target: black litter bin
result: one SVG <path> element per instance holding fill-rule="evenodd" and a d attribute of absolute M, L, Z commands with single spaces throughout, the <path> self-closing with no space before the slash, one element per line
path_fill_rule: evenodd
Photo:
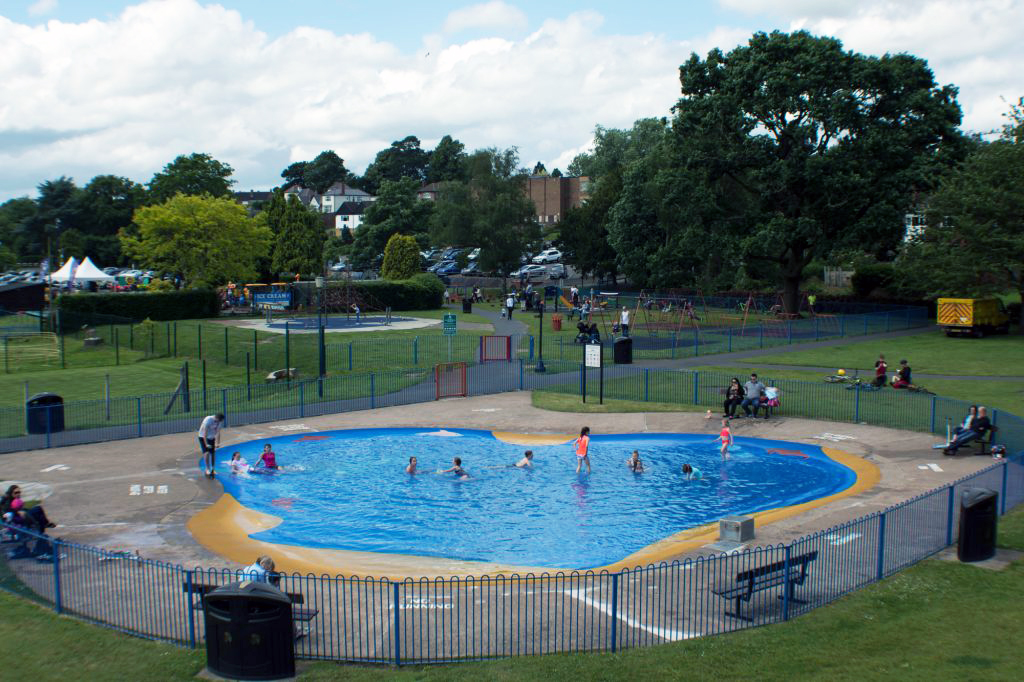
<path fill-rule="evenodd" d="M 472 300 L 469 298 L 462 298 L 462 313 L 472 313 Z"/>
<path fill-rule="evenodd" d="M 206 631 L 207 665 L 211 672 L 234 679 L 271 680 L 294 677 L 295 669 L 293 643 L 294 639 L 291 600 L 284 592 L 266 583 L 243 581 L 224 586 L 208 593 L 204 599 L 204 619 Z"/>
<path fill-rule="evenodd" d="M 64 431 L 64 402 L 61 396 L 51 393 L 40 393 L 31 397 L 26 404 L 27 433 L 32 434 L 43 434 Z"/>
<path fill-rule="evenodd" d="M 961 508 L 957 554 L 959 560 L 963 562 L 972 562 L 985 560 L 995 556 L 998 509 L 997 510 L 998 494 L 994 491 L 982 488 L 971 488 L 963 491 L 961 498 Z"/>
<path fill-rule="evenodd" d="M 614 340 L 614 364 L 632 364 L 632 338 L 628 337 L 620 337 Z"/>

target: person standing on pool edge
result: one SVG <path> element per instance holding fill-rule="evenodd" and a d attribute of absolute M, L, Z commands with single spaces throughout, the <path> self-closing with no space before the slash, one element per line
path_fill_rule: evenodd
<path fill-rule="evenodd" d="M 218 413 L 204 418 L 197 433 L 197 438 L 201 451 L 204 456 L 205 468 L 205 475 L 210 478 L 214 478 L 215 462 L 215 450 L 220 440 L 220 430 L 225 418 L 224 413 Z"/>
<path fill-rule="evenodd" d="M 581 469 L 582 464 L 585 460 L 587 467 L 587 473 L 591 474 L 591 466 L 589 458 L 589 445 L 590 439 L 589 435 L 590 431 L 589 426 L 584 426 L 581 430 L 580 435 L 575 442 L 575 451 L 577 460 L 576 473 L 579 474 Z"/>

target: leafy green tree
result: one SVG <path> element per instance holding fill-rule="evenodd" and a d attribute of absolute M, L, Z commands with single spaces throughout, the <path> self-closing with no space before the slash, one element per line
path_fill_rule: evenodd
<path fill-rule="evenodd" d="M 350 228 L 347 224 L 342 226 L 340 236 L 340 240 L 342 244 L 347 246 L 352 244 L 355 241 Z"/>
<path fill-rule="evenodd" d="M 305 170 L 309 163 L 306 161 L 293 162 L 282 171 L 281 177 L 285 179 L 285 185 L 290 186 L 296 184 L 304 186 Z"/>
<path fill-rule="evenodd" d="M 385 247 L 383 263 L 381 270 L 381 277 L 388 280 L 401 280 L 408 279 L 420 271 L 420 249 L 415 239 L 409 235 L 394 234 L 389 239 Z"/>
<path fill-rule="evenodd" d="M 192 287 L 213 286 L 232 280 L 250 281 L 255 275 L 258 257 L 269 250 L 271 243 L 271 231 L 248 216 L 245 208 L 231 199 L 206 196 L 188 196 L 180 194 L 162 204 L 138 209 L 133 217 L 138 233 L 121 232 L 122 250 L 142 266 L 167 272 L 180 273 Z"/>
<path fill-rule="evenodd" d="M 366 209 L 362 223 L 356 232 L 352 250 L 353 268 L 367 270 L 382 251 L 393 234 L 411 235 L 424 245 L 427 241 L 427 230 L 433 203 L 418 199 L 416 195 L 421 183 L 413 178 L 405 177 L 395 181 L 385 180 L 381 186 L 376 200 Z"/>
<path fill-rule="evenodd" d="M 17 257 L 14 251 L 2 243 L 0 243 L 0 270 L 6 270 L 15 266 L 18 261 Z"/>
<path fill-rule="evenodd" d="M 622 187 L 622 179 L 618 173 L 609 173 L 603 177 L 588 200 L 580 206 L 568 210 L 560 224 L 560 239 L 564 259 L 575 266 L 581 273 L 594 275 L 600 278 L 608 277 L 614 280 L 617 274 L 616 253 L 608 240 L 608 214 L 619 198 Z"/>
<path fill-rule="evenodd" d="M 305 166 L 303 174 L 303 185 L 321 194 L 337 182 L 345 181 L 350 172 L 345 168 L 344 161 L 332 150 L 322 151 L 312 162 Z"/>
<path fill-rule="evenodd" d="M 1024 97 L 1008 113 L 1010 121 L 999 140 L 981 146 L 952 174 L 946 177 L 929 201 L 926 229 L 907 246 L 896 271 L 904 285 L 928 296 L 986 296 L 1002 293 L 1011 288 L 1024 295 Z"/>
<path fill-rule="evenodd" d="M 19 255 L 35 260 L 44 256 L 52 256 L 54 262 L 60 260 L 61 238 L 66 231 L 75 228 L 81 224 L 81 217 L 77 200 L 79 190 L 71 178 L 63 176 L 54 180 L 45 181 L 39 185 L 35 211 L 26 217 L 16 230 L 17 241 L 22 251 Z"/>
<path fill-rule="evenodd" d="M 272 273 L 296 273 L 313 276 L 322 274 L 324 267 L 324 248 L 326 240 L 325 229 L 319 214 L 310 210 L 299 201 L 294 194 L 288 200 L 275 240 L 272 264 Z"/>
<path fill-rule="evenodd" d="M 551 177 L 555 178 L 559 178 L 564 176 L 560 169 L 556 167 L 551 173 Z"/>
<path fill-rule="evenodd" d="M 351 248 L 350 244 L 345 244 L 341 238 L 337 237 L 329 236 L 325 244 L 324 251 L 324 258 L 326 263 L 335 263 L 339 261 L 350 254 Z"/>
<path fill-rule="evenodd" d="M 74 197 L 80 218 L 76 227 L 86 234 L 116 236 L 121 229 L 131 224 L 134 211 L 147 203 L 146 191 L 143 186 L 127 178 L 113 175 L 98 175 L 91 179 Z"/>
<path fill-rule="evenodd" d="M 462 181 L 466 179 L 466 160 L 465 145 L 449 135 L 444 135 L 430 155 L 426 180 L 428 183 L 437 182 Z"/>
<path fill-rule="evenodd" d="M 724 54 L 716 48 L 703 61 L 695 53 L 680 69 L 682 96 L 675 108 L 673 145 L 665 162 L 631 169 L 624 176 L 623 198 L 613 212 L 609 233 L 620 257 L 633 247 L 641 251 L 622 262 L 626 274 L 643 282 L 659 265 L 653 253 L 663 246 L 656 237 L 640 245 L 629 234 L 645 226 L 631 221 L 642 216 L 665 225 L 667 240 L 705 259 L 722 243 L 738 246 L 745 267 L 755 275 L 777 267 L 787 309 L 797 311 L 804 269 L 813 259 L 826 257 L 833 249 L 867 245 L 895 248 L 902 234 L 902 219 L 916 192 L 929 189 L 937 163 L 962 146 L 957 128 L 961 117 L 954 86 L 938 87 L 925 61 L 905 54 L 870 57 L 842 50 L 840 41 L 807 33 L 756 33 L 747 44 Z M 693 236 L 682 241 L 675 238 L 681 233 Z"/>
<path fill-rule="evenodd" d="M 535 176 L 548 176 L 548 173 L 545 166 L 542 162 L 538 161 L 535 165 L 531 174 Z"/>
<path fill-rule="evenodd" d="M 594 150 L 577 155 L 570 164 L 568 168 L 570 176 L 587 176 L 597 181 L 607 173 L 615 173 L 621 175 L 633 163 L 643 158 L 664 141 L 669 122 L 664 118 L 649 118 L 636 121 L 630 130 L 607 128 L 597 125 L 594 135 Z"/>
<path fill-rule="evenodd" d="M 411 178 L 418 188 L 425 180 L 431 155 L 420 147 L 420 139 L 411 135 L 399 141 L 393 142 L 389 148 L 378 152 L 374 160 L 368 167 L 361 181 L 361 188 L 371 194 L 378 194 L 385 181 L 398 181 L 404 178 Z"/>
<path fill-rule="evenodd" d="M 193 153 L 187 156 L 181 155 L 165 166 L 163 170 L 154 175 L 149 184 L 150 199 L 155 203 L 162 203 L 179 193 L 190 196 L 196 196 L 207 194 L 213 197 L 225 197 L 230 195 L 233 182 L 230 178 L 234 169 L 229 165 L 219 161 L 204 153 Z"/>
<path fill-rule="evenodd" d="M 36 215 L 38 209 L 35 201 L 28 197 L 21 197 L 9 200 L 0 205 L 0 242 L 11 250 L 15 255 L 16 259 L 26 261 L 39 259 L 44 255 L 45 239 L 43 245 L 39 245 L 38 235 L 31 231 L 29 226 Z"/>

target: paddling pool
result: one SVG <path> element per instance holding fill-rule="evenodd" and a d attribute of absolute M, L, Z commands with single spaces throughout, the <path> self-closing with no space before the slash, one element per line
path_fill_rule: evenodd
<path fill-rule="evenodd" d="M 419 428 L 349 430 L 286 435 L 224 448 L 218 454 L 218 481 L 242 506 L 283 519 L 278 526 L 250 535 L 253 539 L 280 545 L 447 558 L 525 566 L 584 569 L 612 564 L 678 532 L 717 521 L 725 516 L 787 507 L 834 495 L 855 485 L 855 471 L 829 457 L 820 447 L 792 442 L 736 437 L 729 461 L 723 461 L 711 434 L 592 434 L 590 453 L 593 473 L 574 474 L 576 462 L 571 436 L 518 437 L 519 442 L 554 442 L 558 444 L 515 445 L 488 431 Z M 226 459 L 237 450 L 250 464 L 256 461 L 266 442 L 272 444 L 282 473 L 230 475 Z M 469 480 L 434 472 L 451 466 L 452 456 L 460 456 Z M 647 471 L 636 475 L 625 464 L 634 448 L 639 450 Z M 534 451 L 534 468 L 521 470 L 511 466 L 527 448 Z M 702 479 L 687 481 L 680 471 L 684 462 L 701 469 Z M 412 476 L 403 471 L 411 454 L 418 457 L 421 474 Z"/>

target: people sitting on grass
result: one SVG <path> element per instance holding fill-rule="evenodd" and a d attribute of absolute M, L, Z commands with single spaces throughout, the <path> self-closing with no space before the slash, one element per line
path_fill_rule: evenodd
<path fill-rule="evenodd" d="M 744 396 L 740 404 L 744 412 L 744 417 L 752 417 L 756 418 L 758 410 L 761 404 L 761 399 L 764 393 L 765 385 L 760 382 L 756 373 L 752 373 L 749 380 L 743 385 Z"/>
<path fill-rule="evenodd" d="M 731 381 L 729 386 L 725 390 L 726 397 L 723 406 L 723 418 L 732 418 L 736 416 L 736 410 L 742 402 L 744 395 L 744 390 L 739 381 L 735 376 Z"/>
<path fill-rule="evenodd" d="M 899 364 L 900 366 L 892 383 L 893 388 L 900 389 L 910 389 L 914 388 L 912 381 L 911 369 L 906 359 L 902 359 Z"/>
<path fill-rule="evenodd" d="M 983 438 L 992 427 L 986 408 L 980 405 L 977 409 L 977 416 L 972 422 L 970 429 L 962 432 L 943 450 L 944 454 L 948 456 L 953 456 L 957 454 L 957 450 L 967 444 L 977 440 Z"/>
<path fill-rule="evenodd" d="M 873 385 L 878 388 L 884 387 L 887 377 L 887 370 L 888 366 L 885 360 L 884 355 L 880 354 L 878 359 L 875 364 L 875 378 L 873 382 Z"/>

